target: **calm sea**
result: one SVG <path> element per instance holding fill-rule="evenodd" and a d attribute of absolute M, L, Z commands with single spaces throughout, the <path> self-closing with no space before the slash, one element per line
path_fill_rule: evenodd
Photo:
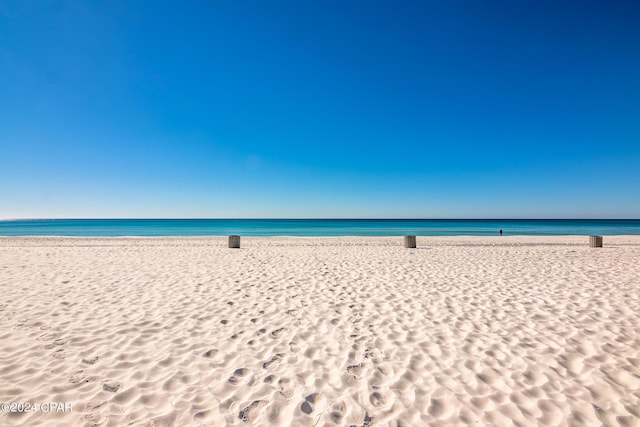
<path fill-rule="evenodd" d="M 488 235 L 497 235 L 500 229 L 507 235 L 640 235 L 640 220 L 594 219 L 433 219 L 51 219 L 47 220 L 14 220 L 0 221 L 0 236 L 208 236 L 236 234 L 247 236 L 396 236 L 410 234 L 421 236 Z"/>

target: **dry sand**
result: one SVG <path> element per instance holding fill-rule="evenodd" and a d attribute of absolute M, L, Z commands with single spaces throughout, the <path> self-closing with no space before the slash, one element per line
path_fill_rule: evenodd
<path fill-rule="evenodd" d="M 242 249 L 228 249 L 224 238 L 0 238 L 0 402 L 70 403 L 73 410 L 0 414 L 1 426 L 162 426 L 287 425 L 302 426 L 547 425 L 640 425 L 640 236 L 605 237 L 603 249 L 590 249 L 583 237 L 418 237 L 418 249 L 403 249 L 401 238 L 242 238 Z"/>

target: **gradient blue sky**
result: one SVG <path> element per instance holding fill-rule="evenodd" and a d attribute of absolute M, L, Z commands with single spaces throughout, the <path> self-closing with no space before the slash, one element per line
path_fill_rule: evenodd
<path fill-rule="evenodd" d="M 640 217 L 640 4 L 636 1 L 346 1 L 55 1 L 1 0 L 0 5 L 0 217 L 272 217 L 563 218 Z"/>

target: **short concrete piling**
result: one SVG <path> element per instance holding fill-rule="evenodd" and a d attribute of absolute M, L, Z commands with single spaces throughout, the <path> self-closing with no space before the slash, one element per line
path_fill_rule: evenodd
<path fill-rule="evenodd" d="M 416 236 L 414 235 L 410 235 L 408 236 L 404 236 L 404 247 L 407 248 L 416 248 Z"/>
<path fill-rule="evenodd" d="M 603 247 L 603 237 L 601 236 L 589 236 L 589 247 L 594 248 L 599 248 Z"/>
<path fill-rule="evenodd" d="M 231 248 L 240 248 L 240 236 L 238 235 L 230 235 L 228 241 L 228 247 Z"/>

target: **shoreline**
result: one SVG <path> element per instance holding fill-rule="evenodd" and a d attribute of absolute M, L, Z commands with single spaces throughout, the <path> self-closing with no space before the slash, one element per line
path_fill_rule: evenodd
<path fill-rule="evenodd" d="M 442 236 L 421 236 L 416 236 L 417 250 L 422 247 L 455 245 L 456 246 L 502 246 L 507 247 L 528 245 L 579 246 L 588 247 L 589 235 L 529 235 L 485 236 L 468 235 Z M 124 243 L 130 244 L 137 241 L 144 242 L 159 242 L 164 241 L 176 243 L 196 243 L 218 245 L 226 250 L 229 235 L 212 235 L 210 236 L 0 236 L 0 248 L 3 244 L 9 246 L 21 242 L 28 244 L 43 242 L 54 244 L 64 242 L 82 242 L 91 244 L 93 242 L 105 242 L 116 243 L 120 240 Z M 397 247 L 403 247 L 403 236 L 249 236 L 241 235 L 241 248 L 265 246 L 270 247 L 273 243 L 312 246 L 319 243 L 341 246 L 347 242 L 351 245 Z M 602 249 L 610 248 L 617 245 L 640 245 L 640 235 L 602 235 L 604 244 Z"/>

